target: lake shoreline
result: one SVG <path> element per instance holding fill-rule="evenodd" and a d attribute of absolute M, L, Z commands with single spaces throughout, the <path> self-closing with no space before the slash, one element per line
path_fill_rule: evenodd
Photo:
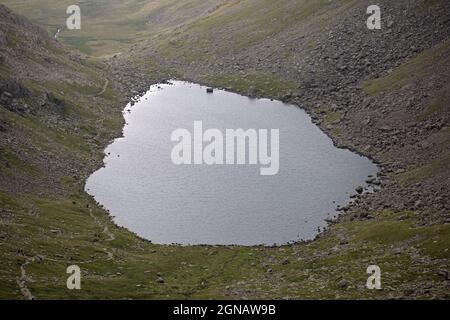
<path fill-rule="evenodd" d="M 351 202 L 356 198 L 360 196 L 359 192 L 354 191 L 353 193 L 348 195 L 345 206 L 340 205 L 332 209 L 335 210 L 328 209 L 323 211 L 331 210 L 336 216 L 341 215 L 342 211 L 346 211 L 351 206 Z M 336 220 L 336 217 L 332 219 L 327 218 L 323 218 L 326 222 L 325 227 L 320 228 L 322 231 L 317 232 L 315 237 L 311 237 L 310 239 L 295 240 L 291 240 L 286 242 L 282 244 L 277 244 L 276 246 L 290 245 L 300 243 L 302 243 L 313 240 L 317 235 L 324 231 L 327 225 L 328 226 Z M 140 101 L 145 94 L 141 94 L 141 95 L 133 97 L 129 104 L 123 108 L 123 113 L 124 119 L 132 112 L 132 108 Z M 251 100 L 255 103 L 259 101 L 268 103 L 268 100 L 283 104 L 287 106 L 290 105 L 284 102 L 260 97 Z M 179 80 L 166 80 L 166 81 L 152 85 L 152 87 L 156 87 L 159 88 L 165 84 L 168 85 L 174 85 L 170 82 L 175 81 L 181 81 Z M 190 82 L 182 81 L 182 83 L 186 83 L 188 86 L 193 85 L 194 87 L 201 86 L 201 93 L 207 88 L 203 85 L 197 84 Z M 247 99 L 250 97 L 246 97 L 234 92 L 230 92 L 243 99 L 245 98 Z M 194 245 L 209 245 L 204 243 L 200 243 L 196 244 L 181 244 L 185 246 Z M 122 141 L 124 137 L 124 130 L 128 127 L 124 125 L 121 137 Z M 234 245 L 240 246 L 237 244 L 231 244 L 222 244 L 223 246 Z M 155 241 L 151 236 L 146 240 L 151 241 Z M 271 244 L 266 244 L 262 246 L 270 247 L 274 245 Z M 314 122 L 310 118 L 309 121 L 314 127 Z M 106 153 L 106 148 L 104 152 L 106 158 L 110 152 Z M 253 245 L 247 244 L 243 246 L 251 247 Z M 119 138 L 115 138 L 111 143 L 112 144 Z M 220 92 L 217 87 L 215 93 Z M 360 185 L 364 185 L 364 181 L 361 181 Z M 157 242 L 159 244 L 164 245 L 168 245 L 163 243 Z M 253 244 L 256 246 L 261 246 L 261 244 Z M 148 237 L 142 236 L 140 237 L 144 239 Z M 105 168 L 105 161 L 102 167 Z M 321 133 L 324 133 L 323 130 L 320 130 Z M 333 140 L 333 145 L 336 146 L 334 142 Z M 211 244 L 214 245 L 221 245 L 219 244 Z M 297 107 L 299 106 L 291 105 L 293 106 Z M 357 154 L 362 157 L 364 156 Z M 110 185 L 110 183 L 107 184 Z"/>

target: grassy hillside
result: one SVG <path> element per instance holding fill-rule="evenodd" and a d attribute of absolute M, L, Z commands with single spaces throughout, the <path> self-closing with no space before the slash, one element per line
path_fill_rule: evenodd
<path fill-rule="evenodd" d="M 81 7 L 82 19 L 82 29 L 73 31 L 67 30 L 66 25 L 67 16 L 66 11 L 68 6 L 74 4 L 72 0 L 65 0 L 57 1 L 53 0 L 22 0 L 18 1 L 0 1 L 16 11 L 29 17 L 32 21 L 45 26 L 51 34 L 55 34 L 58 29 L 62 29 L 60 36 L 62 40 L 74 46 L 83 52 L 97 55 L 110 54 L 115 51 L 127 50 L 131 43 L 135 43 L 142 39 L 154 36 L 156 32 L 162 32 L 167 29 L 171 30 L 192 20 L 198 18 L 219 7 L 223 1 L 217 0 L 202 1 L 198 0 L 192 0 L 183 2 L 172 0 L 143 1 L 139 0 L 84 0 L 77 3 Z"/>
<path fill-rule="evenodd" d="M 237 49 L 259 41 L 283 30 L 294 26 L 313 16 L 322 9 L 327 7 L 343 9 L 354 1 L 344 0 L 331 2 L 326 0 L 275 1 L 261 0 L 234 0 L 230 1 L 216 0 L 189 0 L 185 1 L 167 0 L 144 1 L 140 0 L 86 0 L 78 2 L 82 15 L 82 29 L 73 31 L 66 29 L 66 8 L 74 2 L 67 0 L 22 0 L 16 1 L 2 0 L 1 2 L 18 12 L 27 16 L 34 22 L 45 26 L 50 33 L 54 34 L 61 28 L 60 37 L 63 41 L 76 47 L 85 53 L 97 55 L 107 55 L 115 52 L 126 51 L 133 44 L 148 40 L 179 49 L 181 41 L 183 45 L 181 50 L 189 48 L 184 46 L 186 41 L 198 47 L 204 48 L 225 47 L 231 44 Z M 327 11 L 327 15 L 333 14 Z"/>
<path fill-rule="evenodd" d="M 437 270 L 445 271 L 447 254 L 445 250 L 449 240 L 448 226 L 423 227 L 416 225 L 418 220 L 414 213 L 397 213 L 385 212 L 375 220 L 362 222 L 353 221 L 340 224 L 320 239 L 310 244 L 277 248 L 209 247 L 184 247 L 151 245 L 112 225 L 101 210 L 93 209 L 92 214 L 97 220 L 91 219 L 85 204 L 93 202 L 83 196 L 75 194 L 66 200 L 35 198 L 26 195 L 14 199 L 1 195 L 2 207 L 14 213 L 14 218 L 2 225 L 2 234 L 8 235 L 1 248 L 2 259 L 0 297 L 5 298 L 22 298 L 16 281 L 24 281 L 31 293 L 39 299 L 99 298 L 132 299 L 173 298 L 177 299 L 222 298 L 240 299 L 245 298 L 277 299 L 310 298 L 321 299 L 414 297 L 418 298 L 445 297 L 445 286 Z M 367 265 L 377 263 L 383 270 L 383 291 L 373 291 L 365 289 Z M 82 291 L 70 291 L 65 288 L 66 277 L 65 268 L 72 264 L 78 264 L 83 270 Z M 20 267 L 25 261 L 26 278 L 20 278 Z M 108 227 L 114 237 L 104 233 L 104 226 Z M 424 285 L 432 287 L 426 291 L 416 291 Z M 156 282 L 159 277 L 164 278 L 164 283 Z"/>

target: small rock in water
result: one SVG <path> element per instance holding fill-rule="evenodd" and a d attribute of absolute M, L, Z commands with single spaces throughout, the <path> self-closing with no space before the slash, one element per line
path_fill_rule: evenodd
<path fill-rule="evenodd" d="M 356 192 L 359 194 L 362 194 L 364 190 L 363 187 L 359 186 L 360 187 L 356 188 Z"/>

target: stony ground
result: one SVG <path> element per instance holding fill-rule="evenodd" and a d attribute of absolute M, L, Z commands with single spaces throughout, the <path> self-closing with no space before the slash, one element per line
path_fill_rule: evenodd
<path fill-rule="evenodd" d="M 380 1 L 384 19 L 382 31 L 368 31 L 364 22 L 368 1 L 337 1 L 324 5 L 302 0 L 300 11 L 290 1 L 281 1 L 269 23 L 257 15 L 270 5 L 262 1 L 252 1 L 254 7 L 242 8 L 246 21 L 238 14 L 235 2 L 208 11 L 197 20 L 192 20 L 105 60 L 95 59 L 72 53 L 46 35 L 44 31 L 0 6 L 0 112 L 0 167 L 1 239 L 0 298 L 264 298 L 288 299 L 299 298 L 361 299 L 388 298 L 449 299 L 449 152 L 448 100 L 449 48 L 449 1 Z M 355 196 L 354 205 L 340 209 L 345 213 L 314 241 L 277 248 L 251 247 L 185 247 L 153 245 L 112 224 L 109 218 L 83 190 L 85 178 L 101 164 L 103 148 L 112 137 L 119 135 L 123 122 L 120 111 L 130 96 L 145 90 L 149 84 L 175 77 L 189 79 L 254 96 L 274 97 L 304 107 L 316 122 L 340 146 L 350 148 L 379 162 L 383 170 L 373 183 L 383 186 L 377 193 Z M 68 291 L 65 286 L 65 268 L 72 264 L 81 265 L 83 272 L 82 291 Z M 383 273 L 383 290 L 366 290 L 366 269 L 371 264 L 379 265 Z"/>
<path fill-rule="evenodd" d="M 182 49 L 208 52 L 204 59 L 196 59 L 187 65 L 184 54 L 160 55 L 166 48 L 147 43 L 133 50 L 129 56 L 145 64 L 148 59 L 157 59 L 160 69 L 175 70 L 172 75 L 223 87 L 255 96 L 269 96 L 300 105 L 308 111 L 318 125 L 333 138 L 338 145 L 352 149 L 371 157 L 383 165 L 383 182 L 386 187 L 380 194 L 380 203 L 361 207 L 366 211 L 390 208 L 397 210 L 427 209 L 440 212 L 431 218 L 448 222 L 450 205 L 445 195 L 449 195 L 448 147 L 449 93 L 449 3 L 444 1 L 434 3 L 418 1 L 411 5 L 410 1 L 380 2 L 384 18 L 382 30 L 369 31 L 364 23 L 365 11 L 370 2 L 361 1 L 348 6 L 343 13 L 341 5 L 317 12 L 313 19 L 308 19 L 271 37 L 264 38 L 238 50 L 226 42 L 228 34 L 240 31 L 234 30 L 192 33 L 193 26 L 178 32 L 171 41 L 183 41 Z M 430 171 L 434 176 L 421 183 L 399 185 L 398 180 L 408 180 L 417 171 Z M 200 36 L 212 41 L 206 49 L 195 47 Z"/>

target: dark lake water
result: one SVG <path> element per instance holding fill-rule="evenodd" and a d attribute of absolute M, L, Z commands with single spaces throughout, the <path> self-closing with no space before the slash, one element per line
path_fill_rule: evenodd
<path fill-rule="evenodd" d="M 308 114 L 295 106 L 265 99 L 252 99 L 225 91 L 215 90 L 213 94 L 208 94 L 203 86 L 173 80 L 172 85 L 166 84 L 152 87 L 134 106 L 128 105 L 123 112 L 127 123 L 122 138 L 116 139 L 106 150 L 105 167 L 94 173 L 87 181 L 86 189 L 95 199 L 109 210 L 116 223 L 155 243 L 166 244 L 237 244 L 242 245 L 271 244 L 283 244 L 293 241 L 312 239 L 317 233 L 318 228 L 326 225 L 325 219 L 336 214 L 335 207 L 349 203 L 356 187 L 362 186 L 369 175 L 376 175 L 377 166 L 368 159 L 346 150 L 336 148 L 329 137 L 313 124 Z M 172 150 L 178 144 L 170 139 L 175 129 L 184 128 L 193 133 L 195 121 L 202 121 L 203 129 L 216 128 L 225 133 L 227 129 L 271 129 L 279 129 L 279 170 L 277 175 L 261 175 L 261 165 L 175 165 L 171 158 Z"/>

